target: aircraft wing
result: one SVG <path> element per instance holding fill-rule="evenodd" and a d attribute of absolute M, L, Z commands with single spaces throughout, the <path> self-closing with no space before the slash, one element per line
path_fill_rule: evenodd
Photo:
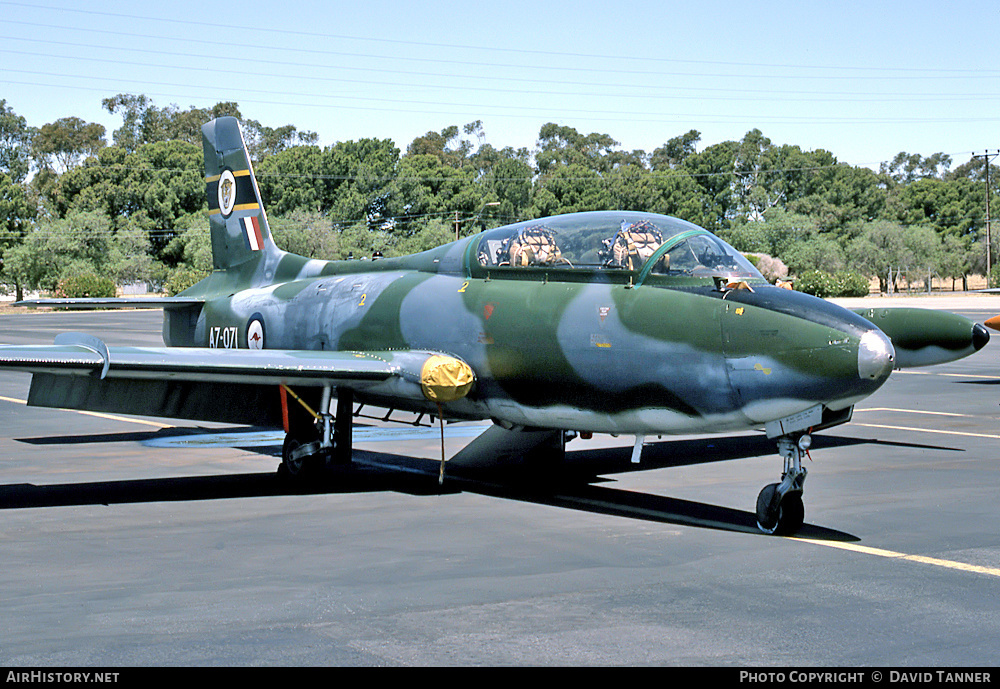
<path fill-rule="evenodd" d="M 462 361 L 429 351 L 341 352 L 265 349 L 261 350 L 164 347 L 108 347 L 98 338 L 78 333 L 68 333 L 58 336 L 54 345 L 0 345 L 0 369 L 25 371 L 33 374 L 28 401 L 30 405 L 260 425 L 281 425 L 280 386 L 287 385 L 308 398 L 316 398 L 322 386 L 349 388 L 401 403 L 423 403 L 432 398 L 435 366 L 459 364 L 472 372 Z"/>
<path fill-rule="evenodd" d="M 39 307 L 56 307 L 74 310 L 136 308 L 142 309 L 171 308 L 179 308 L 203 304 L 205 299 L 192 297 L 158 297 L 136 296 L 134 297 L 97 298 L 44 298 L 24 300 L 16 302 L 14 306 Z"/>

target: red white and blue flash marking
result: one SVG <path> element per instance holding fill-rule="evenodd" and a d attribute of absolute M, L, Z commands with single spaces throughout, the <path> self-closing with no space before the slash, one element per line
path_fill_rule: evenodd
<path fill-rule="evenodd" d="M 256 251 L 262 250 L 263 246 L 263 238 L 259 219 L 256 215 L 247 217 L 241 218 L 241 222 L 251 250 Z"/>

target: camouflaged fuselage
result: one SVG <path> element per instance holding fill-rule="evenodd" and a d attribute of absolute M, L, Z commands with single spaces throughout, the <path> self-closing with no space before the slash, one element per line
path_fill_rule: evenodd
<path fill-rule="evenodd" d="M 204 294 L 207 300 L 197 319 L 178 324 L 184 313 L 166 312 L 165 343 L 193 346 L 351 351 L 431 350 L 461 358 L 475 371 L 476 383 L 468 397 L 446 405 L 446 414 L 460 418 L 490 418 L 505 424 L 614 433 L 651 434 L 685 433 L 753 428 L 819 405 L 832 410 L 844 409 L 878 389 L 890 370 L 864 371 L 862 338 L 879 330 L 861 317 L 822 300 L 757 281 L 737 289 L 708 278 L 647 275 L 638 287 L 639 272 L 590 270 L 555 265 L 500 269 L 485 267 L 473 258 L 480 237 L 472 237 L 417 255 L 395 259 L 323 262 L 278 252 L 251 267 L 258 276 L 219 271 L 188 294 Z M 361 401 L 433 412 L 434 404 L 401 403 L 358 394 Z M 248 282 L 257 282 L 260 287 L 237 289 Z"/>

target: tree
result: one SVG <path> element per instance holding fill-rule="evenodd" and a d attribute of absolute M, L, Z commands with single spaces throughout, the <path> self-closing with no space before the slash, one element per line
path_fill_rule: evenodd
<path fill-rule="evenodd" d="M 340 251 L 339 233 L 329 218 L 320 213 L 301 210 L 297 210 L 285 216 L 271 216 L 270 225 L 275 243 L 282 249 L 302 256 L 327 260 L 345 258 Z"/>
<path fill-rule="evenodd" d="M 539 217 L 557 214 L 606 209 L 613 207 L 613 202 L 608 190 L 606 182 L 596 170 L 579 163 L 573 163 L 555 168 L 543 178 L 536 191 L 532 206 L 532 215 Z"/>
<path fill-rule="evenodd" d="M 727 228 L 737 215 L 738 201 L 734 193 L 735 183 L 735 169 L 739 143 L 731 141 L 727 141 L 709 147 L 698 153 L 688 156 L 683 162 L 680 169 L 691 176 L 702 190 L 703 215 L 706 229 L 717 231 Z"/>
<path fill-rule="evenodd" d="M 0 172 L 0 284 L 13 286 L 17 300 L 23 299 L 23 283 L 18 274 L 10 269 L 8 253 L 20 244 L 35 214 L 33 206 L 28 199 L 23 185 L 15 183 L 6 172 Z"/>
<path fill-rule="evenodd" d="M 588 135 L 582 135 L 574 128 L 553 123 L 547 123 L 540 128 L 538 143 L 539 150 L 536 156 L 536 165 L 540 174 L 544 175 L 552 172 L 563 166 L 575 165 L 599 173 L 608 171 L 614 167 L 629 162 L 636 162 L 635 155 L 642 156 L 641 152 L 630 154 L 618 154 L 613 150 L 620 144 L 608 134 L 592 133 Z"/>
<path fill-rule="evenodd" d="M 41 219 L 25 236 L 23 241 L 5 254 L 5 267 L 25 288 L 53 290 L 61 278 L 77 275 L 90 274 L 102 275 L 112 244 L 112 232 L 110 220 L 99 212 L 71 212 L 65 219 L 53 218 Z"/>
<path fill-rule="evenodd" d="M 5 173 L 16 184 L 24 181 L 30 168 L 31 154 L 31 142 L 34 132 L 28 125 L 24 117 L 18 115 L 6 105 L 6 100 L 0 98 L 0 173 Z"/>
<path fill-rule="evenodd" d="M 802 193 L 787 203 L 787 209 L 792 212 L 813 217 L 821 229 L 836 232 L 839 236 L 847 233 L 850 227 L 873 221 L 885 216 L 888 201 L 887 194 L 878 174 L 868 168 L 837 164 L 830 153 L 827 162 L 817 161 L 822 164 L 812 171 Z"/>
<path fill-rule="evenodd" d="M 131 153 L 119 146 L 105 147 L 96 156 L 60 176 L 51 200 L 56 211 L 63 216 L 74 210 L 100 212 L 116 227 L 131 217 L 148 233 L 153 252 L 159 254 L 175 234 L 174 222 L 186 214 L 207 209 L 203 173 L 203 152 L 201 146 L 176 140 L 144 144 Z"/>
<path fill-rule="evenodd" d="M 60 172 L 64 172 L 77 165 L 85 158 L 94 155 L 105 146 L 105 127 L 97 123 L 88 123 L 77 117 L 66 117 L 42 126 L 35 135 L 32 142 L 32 149 L 36 160 L 44 167 Z"/>
<path fill-rule="evenodd" d="M 952 292 L 955 288 L 955 280 L 961 277 L 964 291 L 968 289 L 967 277 L 972 270 L 975 261 L 976 255 L 980 250 L 970 236 L 958 236 L 949 234 L 942 237 L 941 257 L 939 263 L 939 270 L 941 277 L 952 279 Z"/>
<path fill-rule="evenodd" d="M 910 154 L 906 152 L 899 152 L 892 161 L 880 163 L 880 173 L 886 175 L 898 184 L 908 184 L 919 179 L 932 178 L 944 178 L 952 162 L 950 155 L 939 152 L 925 158 L 918 154 Z"/>
<path fill-rule="evenodd" d="M 439 132 L 429 131 L 423 135 L 415 138 L 407 147 L 406 156 L 434 155 L 446 166 L 457 168 L 478 164 L 474 159 L 475 152 L 484 149 L 485 133 L 481 119 L 466 124 L 460 129 L 455 125 L 448 126 Z M 474 144 L 472 138 L 476 139 Z"/>
<path fill-rule="evenodd" d="M 419 230 L 421 219 L 431 217 L 449 217 L 456 212 L 461 216 L 471 216 L 482 206 L 479 190 L 474 184 L 474 174 L 471 168 L 456 169 L 445 163 L 433 154 L 407 155 L 400 160 L 394 189 L 387 205 L 388 214 L 394 221 L 394 233 L 406 237 Z"/>
<path fill-rule="evenodd" d="M 350 222 L 364 221 L 374 230 L 383 226 L 389 219 L 389 202 L 396 188 L 395 183 L 401 154 L 390 139 L 365 138 L 357 141 L 338 142 L 324 150 L 321 169 L 324 176 L 324 193 L 322 207 L 335 219 L 344 219 Z"/>
<path fill-rule="evenodd" d="M 480 173 L 477 182 L 481 188 L 482 198 L 494 198 L 500 202 L 500 206 L 493 211 L 492 217 L 521 219 L 527 213 L 531 203 L 533 170 L 529 163 L 526 149 L 513 150 L 510 146 L 498 151 L 487 144 L 474 157 L 476 166 Z"/>
<path fill-rule="evenodd" d="M 226 115 L 240 117 L 238 106 L 233 102 L 221 102 L 209 109 L 200 109 L 192 106 L 186 111 L 181 111 L 175 104 L 161 109 L 155 106 L 150 98 L 141 94 L 119 94 L 102 100 L 102 106 L 111 114 L 122 114 L 123 126 L 113 132 L 113 143 L 131 153 L 144 144 L 172 140 L 180 140 L 201 146 L 201 126 L 212 119 Z"/>
<path fill-rule="evenodd" d="M 859 236 L 851 240 L 847 248 L 847 255 L 852 267 L 878 277 L 880 285 L 880 291 L 884 293 L 895 290 L 895 278 L 903 267 L 912 265 L 914 256 L 904 240 L 904 230 L 898 223 L 882 220 L 872 222 L 865 223 Z M 890 283 L 890 272 L 893 276 Z"/>
<path fill-rule="evenodd" d="M 266 126 L 255 120 L 248 120 L 242 121 L 242 129 L 246 145 L 252 161 L 257 162 L 295 146 L 315 145 L 319 137 L 315 132 L 305 131 L 300 131 L 294 126 L 289 124 L 278 128 L 273 128 Z M 200 141 L 200 124 L 198 141 Z"/>
<path fill-rule="evenodd" d="M 306 212 L 323 210 L 325 180 L 320 176 L 323 165 L 323 153 L 318 146 L 295 146 L 263 159 L 255 168 L 262 198 L 269 212 L 278 215 L 285 215 L 297 209 Z"/>
<path fill-rule="evenodd" d="M 684 134 L 670 139 L 662 146 L 653 151 L 650 161 L 653 171 L 676 169 L 690 156 L 696 153 L 696 147 L 701 138 L 701 133 L 693 129 Z"/>

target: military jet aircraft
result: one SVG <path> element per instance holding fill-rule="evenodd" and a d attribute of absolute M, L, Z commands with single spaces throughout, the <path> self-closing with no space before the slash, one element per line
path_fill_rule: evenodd
<path fill-rule="evenodd" d="M 378 260 L 322 261 L 285 253 L 274 244 L 253 170 L 236 119 L 222 117 L 202 127 L 214 273 L 177 297 L 31 301 L 33 305 L 163 307 L 163 348 L 111 347 L 90 335 L 64 334 L 53 345 L 0 347 L 0 368 L 33 372 L 28 401 L 32 405 L 280 427 L 285 431 L 281 471 L 305 479 L 323 465 L 351 461 L 353 404 L 370 404 L 461 420 L 492 420 L 495 424 L 451 460 L 461 462 L 499 462 L 511 457 L 564 460 L 567 438 L 598 433 L 637 436 L 633 460 L 639 460 L 643 436 L 762 429 L 777 442 L 784 464 L 781 480 L 764 487 L 755 506 L 759 527 L 766 533 L 793 534 L 804 521 L 802 457 L 814 432 L 850 421 L 853 405 L 878 390 L 895 367 L 926 365 L 960 358 L 979 350 L 990 338 L 983 326 L 956 315 L 917 309 L 870 309 L 858 314 L 808 295 L 771 286 L 741 254 L 706 230 L 676 218 L 639 212 L 590 212 L 530 220 L 492 229 L 416 255 Z"/>

